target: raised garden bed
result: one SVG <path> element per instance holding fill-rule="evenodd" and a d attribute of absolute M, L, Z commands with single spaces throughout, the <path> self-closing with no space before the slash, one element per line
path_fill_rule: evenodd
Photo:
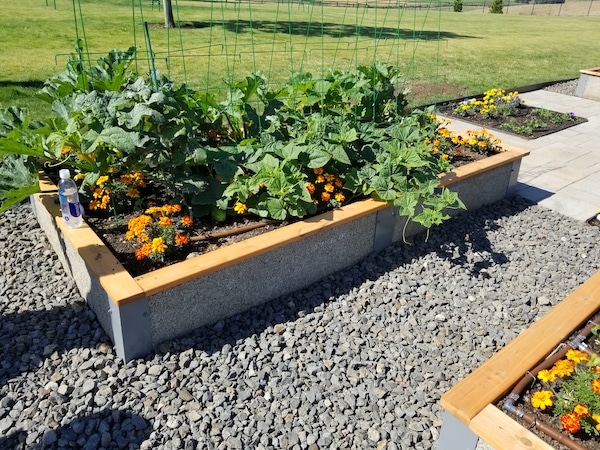
<path fill-rule="evenodd" d="M 600 67 L 596 68 L 580 70 L 580 75 L 576 91 L 576 95 L 580 97 L 592 100 L 600 101 Z"/>
<path fill-rule="evenodd" d="M 337 209 L 137 277 L 132 277 L 88 225 L 75 229 L 66 229 L 61 218 L 54 185 L 44 184 L 42 193 L 32 196 L 31 200 L 38 220 L 68 273 L 72 275 L 81 294 L 96 313 L 100 323 L 113 340 L 118 355 L 126 361 L 149 354 L 161 343 L 283 295 L 293 292 L 357 262 L 370 253 L 380 251 L 392 243 L 420 232 L 422 228 L 412 225 L 405 228 L 405 219 L 396 215 L 397 210 L 383 202 L 367 199 Z M 516 183 L 521 160 L 528 152 L 507 147 L 503 152 L 458 168 L 442 177 L 440 183 L 458 193 L 469 210 L 500 200 L 511 193 Z"/>
<path fill-rule="evenodd" d="M 438 446 L 439 450 L 460 448 L 455 446 L 457 442 L 461 442 L 461 449 L 475 448 L 479 436 L 497 449 L 549 449 L 553 447 L 495 406 L 525 374 L 548 356 L 560 344 L 568 338 L 584 324 L 600 307 L 600 271 L 589 279 L 540 319 L 533 324 L 491 358 L 442 396 L 441 404 L 447 411 Z"/>

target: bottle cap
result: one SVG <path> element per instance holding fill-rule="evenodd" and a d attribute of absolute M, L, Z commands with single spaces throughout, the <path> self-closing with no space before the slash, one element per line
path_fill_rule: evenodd
<path fill-rule="evenodd" d="M 70 177 L 70 170 L 68 169 L 62 169 L 59 171 L 59 175 L 60 179 L 69 179 Z"/>

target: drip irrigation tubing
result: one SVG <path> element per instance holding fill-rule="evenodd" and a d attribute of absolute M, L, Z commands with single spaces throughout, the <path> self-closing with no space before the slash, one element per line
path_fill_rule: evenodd
<path fill-rule="evenodd" d="M 522 378 L 513 388 L 503 404 L 503 408 L 508 412 L 515 415 L 520 418 L 529 425 L 539 430 L 561 444 L 573 450 L 589 450 L 587 447 L 572 439 L 544 421 L 539 419 L 534 415 L 525 411 L 517 405 L 523 391 L 536 377 L 539 372 L 552 366 L 566 355 L 567 351 L 571 349 L 578 349 L 589 354 L 593 354 L 589 349 L 585 342 L 600 319 L 600 314 L 596 314 L 578 334 L 570 341 L 553 354 L 537 365 Z"/>
<path fill-rule="evenodd" d="M 281 222 L 270 220 L 253 223 L 229 230 L 225 230 L 204 235 L 200 236 L 194 236 L 189 239 L 193 242 L 199 242 L 207 240 L 219 239 L 240 234 L 270 225 L 275 225 Z"/>

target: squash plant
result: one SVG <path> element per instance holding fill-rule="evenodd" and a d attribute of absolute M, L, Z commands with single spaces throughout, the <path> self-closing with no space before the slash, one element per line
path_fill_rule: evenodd
<path fill-rule="evenodd" d="M 193 215 L 211 215 L 219 221 L 229 214 L 248 213 L 279 220 L 310 215 L 326 208 L 336 207 L 356 197 L 373 196 L 395 204 L 402 214 L 428 228 L 448 218 L 445 209 L 464 207 L 456 194 L 438 186 L 438 174 L 451 169 L 443 154 L 432 151 L 431 142 L 439 126 L 431 109 L 408 111 L 405 93 L 397 91 L 400 75 L 394 67 L 377 63 L 350 71 L 332 71 L 319 78 L 307 73 L 294 73 L 285 85 L 274 89 L 261 74 L 253 74 L 229 86 L 227 98 L 220 102 L 209 93 L 198 92 L 162 77 L 152 81 L 130 70 L 136 50 L 131 48 L 125 52 L 114 50 L 86 70 L 76 54 L 68 61 L 65 71 L 49 79 L 40 93 L 41 97 L 52 103 L 53 117 L 38 123 L 30 123 L 22 110 L 13 108 L 0 113 L 0 173 L 4 174 L 0 183 L 1 212 L 37 190 L 37 172 L 45 165 L 70 167 L 82 177 L 81 192 L 87 194 L 106 178 L 135 172 L 169 192 L 173 201 L 185 205 Z"/>

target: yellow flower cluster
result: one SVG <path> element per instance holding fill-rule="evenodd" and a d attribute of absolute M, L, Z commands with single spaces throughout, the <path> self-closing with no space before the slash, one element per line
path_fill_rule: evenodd
<path fill-rule="evenodd" d="M 462 116 L 478 114 L 484 117 L 494 117 L 501 113 L 505 114 L 510 112 L 514 108 L 521 102 L 516 91 L 506 93 L 503 89 L 493 88 L 483 93 L 481 100 L 476 99 L 472 99 L 461 102 L 453 111 Z"/>
<path fill-rule="evenodd" d="M 181 205 L 176 204 L 172 205 L 167 204 L 160 207 L 151 207 L 146 209 L 145 213 L 131 219 L 128 223 L 128 230 L 125 237 L 128 240 L 136 239 L 142 245 L 136 250 L 135 255 L 136 259 L 141 260 L 148 258 L 163 260 L 166 253 L 172 250 L 180 249 L 189 244 L 190 238 L 188 234 L 179 231 L 178 226 L 189 228 L 193 225 L 193 221 L 190 216 L 186 215 L 179 217 L 173 217 L 182 211 Z"/>
<path fill-rule="evenodd" d="M 142 173 L 138 171 L 123 175 L 112 180 L 108 175 L 102 175 L 97 179 L 95 184 L 89 186 L 93 199 L 89 206 L 91 210 L 106 210 L 111 202 L 111 195 L 122 196 L 132 199 L 136 199 L 140 198 L 140 189 L 146 186 Z M 111 174 L 116 172 L 115 168 L 110 168 L 108 172 Z"/>
<path fill-rule="evenodd" d="M 313 173 L 311 177 L 311 181 L 307 182 L 305 186 L 310 194 L 314 204 L 319 205 L 320 203 L 329 204 L 336 207 L 340 206 L 346 199 L 343 190 L 344 183 L 338 175 L 324 172 L 324 167 L 313 169 Z"/>

